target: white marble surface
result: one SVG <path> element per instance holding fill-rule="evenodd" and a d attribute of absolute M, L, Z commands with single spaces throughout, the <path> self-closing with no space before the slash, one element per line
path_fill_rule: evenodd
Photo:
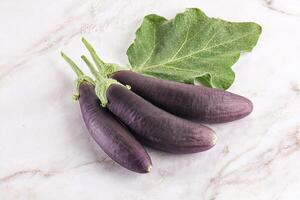
<path fill-rule="evenodd" d="M 63 0 L 59 1 L 35 0 L 20 1 L 14 0 L 2 0 L 0 4 L 0 124 L 0 200 L 34 200 L 38 199 L 91 200 L 97 199 L 114 200 L 182 200 L 225 200 L 229 199 L 258 200 L 298 200 L 300 196 L 300 33 L 300 4 L 298 0 L 204 0 L 200 1 L 178 0 L 157 1 L 153 0 L 105 0 L 95 1 Z M 220 137 L 217 146 L 208 152 L 190 155 L 176 156 L 148 149 L 154 165 L 152 172 L 146 175 L 135 174 L 124 169 L 113 163 L 104 153 L 98 161 L 90 146 L 77 102 L 72 101 L 74 74 L 58 54 L 61 49 L 80 62 L 79 56 L 86 52 L 79 41 L 82 35 L 91 41 L 105 60 L 125 65 L 128 63 L 125 52 L 134 37 L 134 33 L 145 14 L 156 13 L 171 18 L 186 7 L 198 7 L 205 11 L 208 15 L 234 21 L 254 21 L 262 25 L 263 32 L 258 44 L 252 53 L 244 55 L 234 67 L 236 74 L 236 80 L 230 91 L 249 97 L 256 107 L 250 116 L 242 120 L 226 124 L 212 126 Z"/>

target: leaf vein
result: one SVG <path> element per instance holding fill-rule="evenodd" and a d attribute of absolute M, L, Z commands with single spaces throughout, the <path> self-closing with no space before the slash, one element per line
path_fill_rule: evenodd
<path fill-rule="evenodd" d="M 186 35 L 184 41 L 180 47 L 177 51 L 171 58 L 172 61 L 175 57 L 176 59 L 176 57 L 181 50 L 184 46 L 186 43 L 188 39 L 188 37 L 190 30 L 191 26 L 191 22 L 189 22 L 189 23 Z"/>
<path fill-rule="evenodd" d="M 142 67 L 146 64 L 147 64 L 147 63 L 151 58 L 153 54 L 157 44 L 156 39 L 156 28 L 153 28 L 153 36 L 154 40 L 153 38 L 154 44 L 151 51 L 150 55 L 148 57 L 144 62 L 144 63 L 141 64 L 141 68 Z"/>
<path fill-rule="evenodd" d="M 220 46 L 236 41 L 246 37 L 254 33 L 255 32 L 251 32 L 251 33 L 246 34 L 240 37 L 236 38 L 235 39 L 226 41 L 222 43 L 220 43 L 216 45 L 212 46 L 208 48 L 202 48 L 199 50 L 192 53 L 178 58 L 173 60 L 168 60 L 167 62 L 163 63 L 156 64 L 154 65 L 147 66 L 142 70 L 146 70 L 160 66 L 168 64 L 172 62 L 179 61 L 186 58 L 191 57 L 196 54 L 213 49 Z"/>

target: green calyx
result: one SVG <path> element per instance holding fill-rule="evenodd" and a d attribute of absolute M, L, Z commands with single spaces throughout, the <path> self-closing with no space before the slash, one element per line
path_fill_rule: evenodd
<path fill-rule="evenodd" d="M 96 94 L 100 100 L 102 106 L 105 107 L 107 106 L 108 101 L 106 93 L 111 84 L 116 84 L 123 85 L 114 79 L 109 78 L 105 78 L 100 80 L 98 78 L 95 82 L 95 90 Z"/>
<path fill-rule="evenodd" d="M 77 93 L 73 94 L 73 98 L 74 100 L 78 100 L 80 95 L 79 96 L 79 91 L 80 85 L 84 82 L 88 82 L 92 84 L 94 84 L 94 81 L 88 76 L 84 75 L 84 76 L 77 78 L 76 83 L 75 81 L 76 92 Z"/>
<path fill-rule="evenodd" d="M 119 67 L 117 64 L 107 63 L 103 62 L 94 49 L 91 44 L 88 43 L 86 39 L 82 38 L 83 43 L 88 50 L 96 66 L 96 68 L 85 55 L 82 55 L 81 58 L 85 63 L 88 67 L 94 77 L 95 77 L 95 81 L 91 78 L 83 73 L 79 67 L 75 64 L 76 63 L 61 51 L 61 55 L 64 59 L 71 67 L 76 74 L 77 78 L 75 83 L 76 87 L 76 92 L 73 96 L 73 99 L 78 100 L 79 96 L 79 91 L 80 85 L 84 82 L 88 82 L 95 85 L 95 92 L 100 101 L 102 106 L 106 107 L 108 103 L 107 94 L 106 96 L 107 91 L 112 84 L 116 84 L 121 85 L 130 90 L 130 86 L 125 86 L 120 83 L 114 79 L 108 77 L 113 73 L 118 71 Z"/>
<path fill-rule="evenodd" d="M 120 83 L 116 80 L 111 78 L 103 78 L 101 79 L 96 79 L 95 84 L 95 90 L 96 94 L 100 100 L 102 106 L 105 107 L 107 106 L 108 102 L 107 96 L 106 93 L 109 88 L 112 84 L 117 84 L 125 87 L 129 90 L 132 88 L 128 85 L 125 86 Z"/>

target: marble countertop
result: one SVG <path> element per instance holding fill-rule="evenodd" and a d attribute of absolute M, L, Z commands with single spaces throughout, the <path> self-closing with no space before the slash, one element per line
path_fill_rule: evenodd
<path fill-rule="evenodd" d="M 20 1 L 14 0 L 5 0 L 0 2 L 0 40 L 1 44 L 0 57 L 0 200 L 48 200 L 52 199 L 77 200 L 94 200 L 98 199 L 113 200 L 223 200 L 232 199 L 255 200 L 298 200 L 300 196 L 300 34 L 300 4 L 298 0 L 204 0 L 200 1 L 176 0 L 157 1 L 153 0 L 107 0 L 91 1 L 67 0 L 60 1 L 34 0 Z M 120 167 L 109 159 L 103 152 L 97 160 L 87 137 L 87 131 L 82 120 L 78 103 L 72 101 L 71 96 L 74 91 L 74 74 L 58 54 L 62 49 L 78 62 L 81 54 L 86 52 L 80 41 L 81 36 L 88 38 L 94 45 L 104 60 L 124 65 L 128 63 L 125 51 L 133 39 L 135 31 L 146 14 L 155 13 L 171 18 L 188 7 L 199 7 L 209 15 L 232 21 L 253 21 L 262 25 L 263 31 L 260 40 L 252 53 L 243 55 L 233 68 L 236 74 L 236 81 L 229 90 L 250 98 L 254 103 L 254 111 L 249 117 L 235 122 L 210 126 L 218 133 L 218 144 L 208 152 L 179 156 L 148 149 L 154 165 L 151 173 L 144 175 L 133 173 Z"/>

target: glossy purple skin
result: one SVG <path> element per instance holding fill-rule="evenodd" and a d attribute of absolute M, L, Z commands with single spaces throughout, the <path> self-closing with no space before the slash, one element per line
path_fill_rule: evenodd
<path fill-rule="evenodd" d="M 154 148 L 168 152 L 180 154 L 190 153 L 194 153 L 207 150 L 214 146 L 216 142 L 216 136 L 213 130 L 207 127 L 175 116 L 155 106 L 121 85 L 114 84 L 109 87 L 107 92 L 108 104 L 108 109 L 122 121 L 135 135 L 139 139 L 146 144 Z"/>
<path fill-rule="evenodd" d="M 173 114 L 193 121 L 209 123 L 221 123 L 228 122 L 240 119 L 250 114 L 253 109 L 253 105 L 251 101 L 244 97 L 222 90 L 174 82 L 174 81 L 163 80 L 142 75 L 129 71 L 119 71 L 113 74 L 112 77 L 124 85 L 131 85 L 131 90 L 155 105 Z"/>
<path fill-rule="evenodd" d="M 121 124 L 109 111 L 101 106 L 98 97 L 96 96 L 94 86 L 91 84 L 85 82 L 80 85 L 80 94 L 79 101 L 83 119 L 89 132 L 91 136 L 94 140 L 110 158 L 118 163 L 122 166 L 132 171 L 140 173 L 146 173 L 150 171 L 152 165 L 150 157 L 141 145 L 131 134 L 128 129 Z"/>

